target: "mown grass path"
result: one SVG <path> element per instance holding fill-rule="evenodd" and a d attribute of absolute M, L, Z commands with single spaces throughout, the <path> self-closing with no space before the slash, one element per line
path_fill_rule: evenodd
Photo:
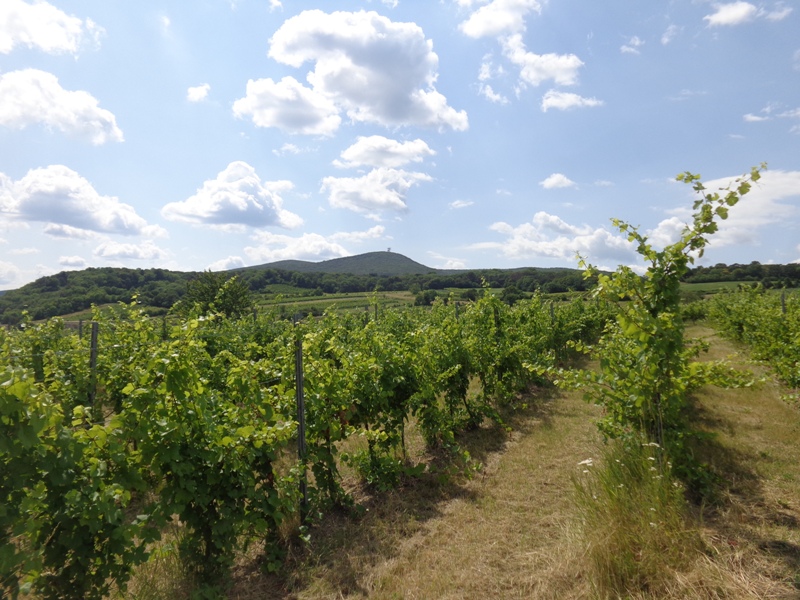
<path fill-rule="evenodd" d="M 379 599 L 534 598 L 581 598 L 593 596 L 572 496 L 574 478 L 582 473 L 581 460 L 598 457 L 601 441 L 594 424 L 599 408 L 586 404 L 578 394 L 532 389 L 527 408 L 509 417 L 510 433 L 495 427 L 474 432 L 463 441 L 484 468 L 469 481 L 422 479 L 393 492 L 364 499 L 365 512 L 358 516 L 344 514 L 327 518 L 314 533 L 313 549 L 305 556 L 298 556 L 291 574 L 282 579 L 266 578 L 243 566 L 230 598 L 375 598 Z M 766 382 L 740 390 L 703 389 L 698 395 L 697 426 L 716 435 L 701 449 L 713 468 L 726 478 L 716 504 L 692 508 L 694 522 L 700 529 L 706 547 L 687 572 L 678 574 L 670 598 L 800 598 L 800 409 L 781 400 L 782 389 L 761 366 L 747 364 L 746 353 L 718 337 L 710 328 L 694 326 L 687 333 L 711 342 L 710 358 L 726 358 L 767 375 Z"/>

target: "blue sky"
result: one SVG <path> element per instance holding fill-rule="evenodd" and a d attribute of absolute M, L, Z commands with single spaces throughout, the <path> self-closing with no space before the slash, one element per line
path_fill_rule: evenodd
<path fill-rule="evenodd" d="M 369 1 L 215 0 L 131 2 L 3 0 L 0 4 L 0 289 L 10 289 L 61 270 L 106 266 L 187 270 L 219 270 L 292 258 L 315 261 L 389 248 L 427 265 L 450 268 L 575 266 L 578 252 L 600 267 L 638 263 L 634 250 L 610 225 L 613 216 L 637 225 L 659 245 L 674 239 L 691 213 L 691 189 L 673 180 L 680 171 L 697 172 L 714 187 L 764 161 L 770 166 L 760 184 L 731 213 L 702 260 L 704 264 L 744 262 L 785 263 L 800 260 L 800 13 L 793 2 L 578 0 L 377 0 Z"/>

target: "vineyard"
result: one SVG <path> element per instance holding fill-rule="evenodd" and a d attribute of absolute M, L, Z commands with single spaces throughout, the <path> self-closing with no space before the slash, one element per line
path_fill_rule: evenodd
<path fill-rule="evenodd" d="M 703 195 L 695 206 L 695 221 L 678 243 L 656 252 L 636 230 L 618 221 L 650 266 L 644 278 L 623 267 L 611 275 L 599 275 L 587 265 L 587 276 L 599 278 L 594 293 L 568 302 L 551 302 L 539 294 L 510 306 L 488 291 L 472 303 L 437 300 L 431 308 L 387 308 L 374 299 L 372 310 L 356 314 L 329 310 L 322 317 L 291 321 L 269 312 L 236 319 L 212 313 L 173 320 L 148 318 L 135 302 L 93 313 L 93 325 L 79 334 L 57 319 L 0 331 L 0 449 L 4 474 L 0 482 L 0 590 L 6 598 L 32 592 L 43 598 L 102 598 L 124 589 L 135 569 L 159 551 L 172 527 L 182 528 L 177 550 L 205 598 L 219 593 L 238 553 L 257 544 L 265 570 L 280 571 L 291 539 L 307 540 L 320 518 L 355 501 L 343 484 L 342 469 L 354 471 L 370 489 L 382 492 L 431 470 L 471 469 L 470 455 L 460 442 L 461 434 L 491 422 L 504 427 L 503 414 L 522 401 L 520 393 L 531 385 L 577 388 L 603 410 L 599 431 L 625 451 L 618 476 L 647 480 L 664 505 L 683 507 L 683 497 L 708 498 L 715 476 L 699 461 L 688 411 L 691 393 L 709 382 L 738 387 L 752 384 L 752 377 L 719 362 L 696 360 L 704 345 L 685 340 L 678 281 L 716 224 L 759 177 L 756 169 L 722 194 L 707 194 L 695 175 L 681 177 Z M 781 296 L 757 290 L 718 295 L 701 309 L 725 334 L 746 343 L 791 387 L 800 383 L 800 302 L 795 294 Z M 416 462 L 408 451 L 408 429 L 413 425 L 429 453 L 448 460 Z M 574 369 L 583 353 L 596 359 L 596 368 Z M 653 547 L 634 552 L 640 567 L 642 552 L 660 552 L 656 538 Z M 675 530 L 685 531 L 683 517 L 674 518 Z M 609 559 L 607 550 L 595 560 Z"/>
<path fill-rule="evenodd" d="M 225 573 L 238 549 L 254 539 L 267 540 L 268 563 L 277 566 L 281 559 L 280 525 L 302 512 L 320 513 L 349 501 L 338 472 L 342 460 L 353 464 L 371 486 L 388 487 L 424 468 L 404 460 L 404 428 L 413 418 L 430 448 L 459 453 L 455 435 L 488 419 L 500 420 L 498 407 L 515 401 L 515 394 L 536 377 L 535 372 L 562 363 L 569 356 L 568 342 L 589 342 L 598 337 L 608 313 L 600 303 L 580 300 L 554 305 L 538 297 L 510 308 L 490 294 L 465 306 L 438 301 L 432 310 L 382 310 L 356 315 L 334 313 L 294 323 L 268 315 L 234 321 L 211 316 L 171 324 L 147 318 L 135 305 L 121 305 L 112 312 L 97 312 L 95 349 L 88 331 L 81 337 L 55 319 L 2 334 L 2 449 L 8 476 L 3 478 L 3 585 L 6 595 L 16 596 L 18 583 L 47 597 L 102 598 L 112 584 L 122 587 L 134 566 L 145 561 L 167 522 L 176 516 L 188 532 L 181 548 L 182 557 L 196 569 L 199 581 L 209 584 Z M 365 439 L 364 450 L 338 457 L 340 443 L 355 436 Z M 305 406 L 303 447 L 298 458 L 298 396 L 301 389 Z M 480 394 L 468 393 L 471 379 L 480 381 Z M 308 471 L 307 506 L 300 491 Z"/>

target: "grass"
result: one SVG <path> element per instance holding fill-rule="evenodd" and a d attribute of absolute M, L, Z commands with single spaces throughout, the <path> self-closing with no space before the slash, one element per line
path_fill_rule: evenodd
<path fill-rule="evenodd" d="M 256 546 L 238 560 L 226 598 L 313 600 L 327 598 L 425 599 L 430 598 L 574 598 L 699 599 L 800 598 L 800 410 L 780 400 L 785 390 L 768 378 L 756 387 L 730 390 L 707 388 L 697 394 L 696 424 L 714 435 L 695 450 L 722 479 L 715 502 L 691 506 L 666 477 L 658 479 L 647 454 L 624 461 L 613 445 L 603 444 L 594 425 L 600 408 L 584 403 L 579 394 L 533 388 L 527 395 L 528 408 L 505 415 L 511 430 L 487 424 L 459 440 L 482 468 L 470 478 L 429 473 L 382 494 L 362 487 L 351 472 L 345 484 L 363 509 L 331 513 L 313 526 L 310 546 L 293 545 L 283 573 L 268 576 L 261 570 Z M 191 596 L 174 554 L 166 553 L 140 570 L 127 597 L 178 600 Z M 728 358 L 735 364 L 761 370 L 747 361 L 746 354 L 704 326 L 692 326 L 688 333 L 711 342 L 708 359 Z M 426 456 L 417 432 L 407 432 L 413 459 L 436 461 L 437 457 Z M 620 492 L 619 483 L 641 482 Z"/>

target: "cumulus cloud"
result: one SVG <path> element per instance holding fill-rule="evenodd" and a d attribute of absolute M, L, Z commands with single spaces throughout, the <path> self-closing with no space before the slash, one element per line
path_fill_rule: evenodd
<path fill-rule="evenodd" d="M 287 228 L 292 228 L 300 225 L 302 220 L 299 216 L 284 209 L 281 194 L 293 188 L 293 183 L 286 181 L 262 182 L 253 167 L 243 161 L 236 161 L 231 163 L 213 179 L 205 181 L 193 196 L 183 201 L 170 203 L 162 208 L 161 214 L 165 219 L 199 225 L 223 227 L 230 225 L 256 227 L 277 226 Z"/>
<path fill-rule="evenodd" d="M 707 22 L 709 27 L 724 26 L 733 26 L 742 24 L 755 19 L 759 12 L 757 7 L 749 2 L 739 1 L 730 3 L 722 3 L 714 4 L 715 12 L 712 14 L 704 16 L 703 19 Z"/>
<path fill-rule="evenodd" d="M 150 241 L 146 240 L 142 244 L 120 243 L 111 241 L 105 242 L 96 247 L 92 254 L 96 257 L 111 260 L 158 260 L 166 257 L 167 253 Z"/>
<path fill-rule="evenodd" d="M 104 30 L 90 19 L 83 20 L 77 17 L 68 15 L 48 2 L 35 0 L 32 4 L 19 0 L 4 0 L 0 5 L 0 53 L 8 55 L 17 45 L 37 49 L 50 54 L 70 53 L 77 54 L 80 48 L 87 43 L 97 45 Z"/>
<path fill-rule="evenodd" d="M 207 83 L 201 85 L 193 87 L 189 87 L 187 90 L 187 100 L 190 102 L 200 102 L 207 98 L 211 85 Z"/>
<path fill-rule="evenodd" d="M 73 255 L 74 256 L 60 256 L 57 263 L 61 266 L 72 268 L 85 268 L 88 264 L 86 260 L 82 257 Z"/>
<path fill-rule="evenodd" d="M 448 269 L 466 269 L 466 262 L 460 258 L 448 257 L 432 251 L 428 251 L 427 253 L 436 263 L 437 268 Z"/>
<path fill-rule="evenodd" d="M 764 228 L 781 225 L 788 226 L 791 222 L 798 228 L 800 216 L 800 171 L 767 170 L 763 173 L 758 183 L 754 184 L 750 192 L 735 207 L 731 208 L 727 220 L 720 222 L 719 231 L 710 238 L 709 247 L 719 247 L 746 244 L 757 244 Z M 726 187 L 733 178 L 725 178 L 704 182 L 706 189 L 710 191 Z"/>
<path fill-rule="evenodd" d="M 540 55 L 527 51 L 521 35 L 515 34 L 502 39 L 502 45 L 505 56 L 514 64 L 520 67 L 520 77 L 524 83 L 536 86 L 547 80 L 552 80 L 559 85 L 573 85 L 577 83 L 578 71 L 584 64 L 575 54 L 560 54 L 549 53 Z"/>
<path fill-rule="evenodd" d="M 293 77 L 287 76 L 276 82 L 270 78 L 248 81 L 245 97 L 235 101 L 233 107 L 234 115 L 239 118 L 250 117 L 257 127 L 276 127 L 287 133 L 296 134 L 331 136 L 336 132 L 341 123 L 340 111 L 330 98 L 315 90 L 304 86 Z"/>
<path fill-rule="evenodd" d="M 49 223 L 44 227 L 43 232 L 48 236 L 59 239 L 84 240 L 93 240 L 98 239 L 102 236 L 95 232 L 66 225 Z"/>
<path fill-rule="evenodd" d="M 153 231 L 144 219 L 138 215 L 132 206 L 120 202 L 117 198 L 99 194 L 90 183 L 76 172 L 63 165 L 53 165 L 43 168 L 32 169 L 20 180 L 13 182 L 6 176 L 0 177 L 0 182 L 5 181 L 0 187 L 7 191 L 0 198 L 0 211 L 17 220 L 48 223 L 44 233 L 60 237 L 89 238 L 93 232 L 106 234 L 139 235 Z"/>
<path fill-rule="evenodd" d="M 15 282 L 19 274 L 19 269 L 14 265 L 10 263 L 0 260 L 0 285 L 5 285 Z"/>
<path fill-rule="evenodd" d="M 566 110 L 574 108 L 603 106 L 604 102 L 595 98 L 586 98 L 577 94 L 552 90 L 550 90 L 542 97 L 541 110 L 545 112 L 550 109 Z"/>
<path fill-rule="evenodd" d="M 415 125 L 457 130 L 466 130 L 469 122 L 465 111 L 458 111 L 448 105 L 445 97 L 434 88 L 438 73 L 438 58 L 422 29 L 414 23 L 395 22 L 375 12 L 325 12 L 318 10 L 307 10 L 285 21 L 270 40 L 269 56 L 279 62 L 297 68 L 308 62 L 314 63 L 313 69 L 307 76 L 310 89 L 291 78 L 284 78 L 282 85 L 272 83 L 261 91 L 256 106 L 266 105 L 281 114 L 299 101 L 302 105 L 292 114 L 303 123 L 306 118 L 317 124 L 328 118 L 327 126 L 313 133 L 332 133 L 338 126 L 332 119 L 343 110 L 352 121 L 392 126 Z M 262 126 L 280 126 L 283 120 L 274 116 L 260 121 Z M 238 113 L 252 114 L 257 125 L 255 108 L 245 111 L 241 104 Z M 302 128 L 290 124 L 286 130 L 307 133 Z M 255 95 L 255 91 L 248 90 L 248 96 L 240 102 Z"/>
<path fill-rule="evenodd" d="M 633 245 L 620 235 L 611 233 L 606 229 L 572 225 L 555 215 L 541 211 L 536 213 L 531 221 L 515 227 L 507 223 L 499 222 L 490 226 L 490 230 L 506 238 L 502 242 L 483 242 L 472 245 L 472 249 L 498 250 L 503 256 L 514 259 L 546 258 L 564 260 L 574 260 L 578 254 L 597 264 L 607 263 L 616 264 L 634 262 L 636 255 Z"/>
<path fill-rule="evenodd" d="M 532 11 L 540 13 L 542 4 L 537 0 L 494 0 L 478 8 L 463 22 L 459 26 L 460 30 L 467 36 L 474 38 L 521 32 L 525 29 L 525 17 Z M 472 3 L 459 2 L 463 6 L 471 6 Z"/>
<path fill-rule="evenodd" d="M 23 129 L 30 125 L 41 124 L 48 128 L 57 129 L 68 135 L 87 140 L 96 146 L 110 141 L 123 142 L 123 134 L 117 125 L 115 116 L 109 111 L 98 106 L 98 101 L 86 91 L 70 91 L 63 89 L 54 75 L 37 69 L 26 69 L 0 74 L 0 125 L 14 129 Z"/>
<path fill-rule="evenodd" d="M 254 234 L 253 239 L 257 245 L 249 246 L 244 249 L 245 254 L 254 262 L 259 263 L 293 259 L 300 260 L 322 260 L 348 256 L 352 254 L 335 241 L 315 233 L 308 233 L 298 237 L 274 234 L 270 232 L 259 231 Z"/>
<path fill-rule="evenodd" d="M 323 179 L 321 193 L 328 193 L 329 204 L 333 207 L 346 209 L 376 218 L 378 213 L 386 210 L 401 211 L 408 209 L 405 200 L 406 192 L 415 184 L 433 179 L 427 174 L 383 167 L 378 167 L 361 177 L 327 177 Z"/>
<path fill-rule="evenodd" d="M 554 173 L 539 183 L 541 186 L 546 189 L 565 188 L 577 186 L 574 182 L 564 175 L 560 173 Z"/>
<path fill-rule="evenodd" d="M 339 168 L 351 168 L 364 166 L 394 168 L 401 167 L 413 162 L 418 163 L 423 161 L 425 157 L 436 155 L 422 139 L 402 142 L 377 135 L 371 136 L 359 136 L 354 144 L 343 151 L 340 155 L 341 160 L 336 160 L 332 163 Z"/>
<path fill-rule="evenodd" d="M 340 232 L 333 234 L 330 238 L 331 240 L 339 242 L 360 243 L 370 240 L 385 238 L 385 227 L 377 225 L 365 231 L 347 232 Z"/>
<path fill-rule="evenodd" d="M 225 271 L 233 269 L 241 268 L 246 266 L 244 260 L 238 256 L 231 256 L 214 262 L 207 266 L 210 271 Z"/>
<path fill-rule="evenodd" d="M 751 190 L 742 200 L 729 210 L 729 218 L 718 222 L 719 229 L 709 239 L 708 248 L 742 245 L 758 245 L 765 229 L 773 231 L 775 227 L 782 226 L 798 228 L 800 218 L 800 209 L 797 203 L 800 198 L 800 171 L 776 171 L 764 171 L 758 183 L 752 185 Z M 687 208 L 681 208 L 671 211 L 674 215 L 663 220 L 645 233 L 654 247 L 661 248 L 677 241 L 684 230 L 691 221 L 691 211 Z M 707 192 L 712 193 L 718 191 L 722 194 L 735 178 L 731 177 L 704 182 Z"/>

